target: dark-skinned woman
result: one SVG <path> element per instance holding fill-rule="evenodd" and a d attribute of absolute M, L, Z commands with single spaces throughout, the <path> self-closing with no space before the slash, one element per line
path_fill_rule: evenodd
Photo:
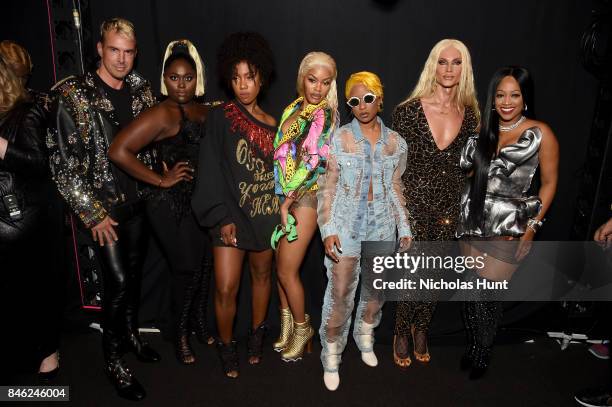
<path fill-rule="evenodd" d="M 192 203 L 197 219 L 202 226 L 211 228 L 214 258 L 215 288 L 215 310 L 219 339 L 217 344 L 225 375 L 233 379 L 239 376 L 238 355 L 233 326 L 236 314 L 237 295 L 240 283 L 244 259 L 248 258 L 251 279 L 252 301 L 251 327 L 248 340 L 249 364 L 258 364 L 261 359 L 266 317 L 271 290 L 271 273 L 273 254 L 270 248 L 270 237 L 278 218 L 279 202 L 274 193 L 273 144 L 276 121 L 258 105 L 258 98 L 262 89 L 267 86 L 273 66 L 272 53 L 265 39 L 257 33 L 233 33 L 225 39 L 218 54 L 219 71 L 228 89 L 234 96 L 233 100 L 211 111 L 207 123 L 206 132 L 200 154 L 197 182 Z"/>
<path fill-rule="evenodd" d="M 204 95 L 204 67 L 196 48 L 187 40 L 172 41 L 167 48 L 163 66 L 161 92 L 168 97 L 156 106 L 146 111 L 121 131 L 114 140 L 109 151 L 109 157 L 122 169 L 135 178 L 152 186 L 152 197 L 147 203 L 147 214 L 152 227 L 171 268 L 173 326 L 177 359 L 184 364 L 195 363 L 195 356 L 189 341 L 189 315 L 195 305 L 194 297 L 202 279 L 209 276 L 203 276 L 203 256 L 209 252 L 209 241 L 205 232 L 197 223 L 191 209 L 191 201 L 194 183 L 193 178 L 208 108 L 195 102 L 194 97 Z M 160 155 L 162 168 L 157 172 L 148 168 L 135 157 L 139 151 L 154 143 Z"/>

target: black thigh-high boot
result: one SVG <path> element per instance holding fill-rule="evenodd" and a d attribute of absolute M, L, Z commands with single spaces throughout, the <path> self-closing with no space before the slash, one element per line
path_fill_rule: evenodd
<path fill-rule="evenodd" d="M 208 329 L 207 318 L 210 284 L 213 267 L 212 253 L 207 252 L 204 257 L 201 271 L 194 278 L 194 290 L 196 291 L 193 305 L 191 309 L 190 320 L 190 328 L 196 335 L 197 340 L 201 343 L 205 343 L 212 346 L 215 342 L 214 338 L 210 333 Z"/>
<path fill-rule="evenodd" d="M 194 300 L 195 293 L 194 282 L 193 280 L 182 287 L 183 291 L 182 295 L 174 297 L 182 297 L 182 302 L 175 305 L 178 307 L 178 315 L 176 316 L 175 339 L 175 350 L 178 361 L 184 364 L 191 364 L 195 363 L 195 355 L 189 341 L 190 332 L 189 327 L 189 316 Z M 195 275 L 200 274 L 197 272 L 187 274 Z"/>
<path fill-rule="evenodd" d="M 463 307 L 464 321 L 468 340 L 466 351 L 461 361 L 461 368 L 465 370 L 471 368 L 469 377 L 473 380 L 480 378 L 485 374 L 489 365 L 490 355 L 497 331 L 498 324 L 500 323 L 502 315 L 502 305 L 500 301 L 496 301 L 495 294 L 492 290 L 476 290 L 476 284 L 477 280 L 487 280 L 479 276 L 474 271 L 468 271 L 464 280 L 472 283 L 475 289 L 471 290 L 470 301 L 465 301 Z"/>

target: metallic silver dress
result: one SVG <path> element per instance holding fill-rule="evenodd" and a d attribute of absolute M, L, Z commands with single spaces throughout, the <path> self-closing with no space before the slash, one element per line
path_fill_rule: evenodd
<path fill-rule="evenodd" d="M 469 195 L 471 183 L 467 181 L 461 199 L 460 208 L 460 217 L 457 230 L 457 238 L 464 235 L 479 237 L 510 236 L 519 237 L 525 233 L 528 219 L 537 216 L 542 206 L 539 196 L 526 196 L 539 163 L 538 154 L 543 132 L 537 127 L 532 127 L 525 130 L 516 142 L 501 148 L 498 155 L 491 160 L 484 209 L 484 224 L 482 229 L 478 227 L 474 229 L 469 228 L 467 221 L 469 214 Z M 473 164 L 473 158 L 478 137 L 474 136 L 469 139 L 462 152 L 460 160 L 460 167 L 466 171 L 470 170 Z"/>

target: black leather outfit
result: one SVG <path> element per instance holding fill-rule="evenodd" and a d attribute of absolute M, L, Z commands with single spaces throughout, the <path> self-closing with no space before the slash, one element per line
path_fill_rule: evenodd
<path fill-rule="evenodd" d="M 100 246 L 92 241 L 103 270 L 103 351 L 106 363 L 106 371 L 121 396 L 132 399 L 144 398 L 144 391 L 120 358 L 125 350 L 133 351 L 140 361 L 152 362 L 159 360 L 159 355 L 139 338 L 137 320 L 143 259 L 146 248 L 146 234 L 143 202 L 139 201 L 145 191 L 139 187 L 135 196 L 129 196 L 127 191 L 123 191 L 117 175 L 117 168 L 110 164 L 107 156 L 110 143 L 120 128 L 127 123 L 119 118 L 134 117 L 155 103 L 148 82 L 133 71 L 126 78 L 123 85 L 129 88 L 119 96 L 107 93 L 101 79 L 93 72 L 80 77 L 72 77 L 54 86 L 48 142 L 52 175 L 60 193 L 69 206 L 81 219 L 80 226 L 90 229 L 109 216 L 119 224 L 115 228 L 118 238 L 115 244 Z M 129 98 L 129 102 L 120 104 L 132 107 L 130 114 L 116 112 L 111 99 L 117 97 Z M 150 167 L 153 163 L 156 152 L 148 150 L 138 155 L 140 160 Z"/>

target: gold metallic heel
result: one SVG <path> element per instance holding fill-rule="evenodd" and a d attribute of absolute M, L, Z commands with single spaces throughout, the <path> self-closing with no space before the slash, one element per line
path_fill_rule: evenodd
<path fill-rule="evenodd" d="M 301 360 L 305 349 L 308 354 L 312 351 L 312 339 L 314 335 L 314 331 L 310 323 L 310 319 L 307 313 L 305 317 L 305 322 L 301 323 L 293 322 L 293 333 L 287 346 L 281 353 L 282 359 L 287 362 Z"/>
<path fill-rule="evenodd" d="M 280 335 L 276 342 L 273 343 L 273 347 L 276 352 L 280 352 L 287 348 L 293 333 L 293 318 L 290 309 L 286 308 L 280 310 Z"/>

